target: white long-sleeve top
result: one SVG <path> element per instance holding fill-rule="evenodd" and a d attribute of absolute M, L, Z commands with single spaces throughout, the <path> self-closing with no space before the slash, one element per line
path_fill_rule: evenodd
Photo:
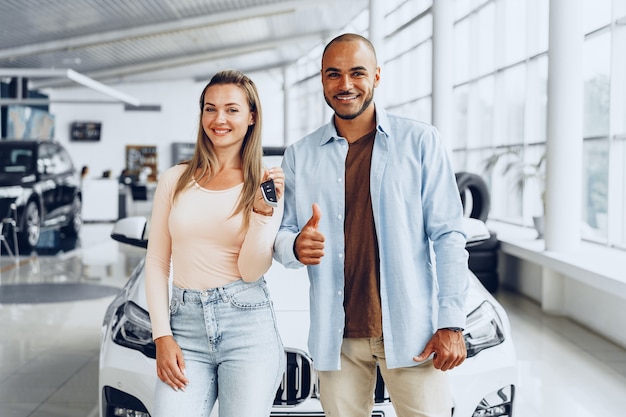
<path fill-rule="evenodd" d="M 271 266 L 274 240 L 282 217 L 283 205 L 281 200 L 272 217 L 251 213 L 250 224 L 247 230 L 242 229 L 243 213 L 232 216 L 244 183 L 225 190 L 208 190 L 195 183 L 180 193 L 173 204 L 172 197 L 177 181 L 185 169 L 185 165 L 176 165 L 163 173 L 159 180 L 154 196 L 146 261 L 146 294 L 152 326 L 153 339 L 172 334 L 169 322 L 169 305 L 168 282 L 171 266 L 173 270 L 173 284 L 179 287 L 200 290 L 219 287 L 241 279 L 249 282 L 258 280 Z"/>

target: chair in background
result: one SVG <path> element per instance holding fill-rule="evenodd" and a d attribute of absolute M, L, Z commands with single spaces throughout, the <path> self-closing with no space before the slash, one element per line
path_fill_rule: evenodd
<path fill-rule="evenodd" d="M 13 217 L 6 217 L 1 220 L 0 236 L 0 240 L 2 244 L 0 246 L 0 255 L 1 255 L 3 245 L 11 258 L 17 263 L 19 259 L 19 249 L 17 235 L 17 208 L 15 204 L 11 204 L 10 209 Z M 5 232 L 5 227 L 9 227 L 11 228 L 13 244 L 14 247 L 12 251 L 7 239 Z"/>

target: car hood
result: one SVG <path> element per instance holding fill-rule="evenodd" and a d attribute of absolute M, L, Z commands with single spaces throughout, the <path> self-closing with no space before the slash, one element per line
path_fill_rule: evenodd
<path fill-rule="evenodd" d="M 276 313 L 277 322 L 282 341 L 285 347 L 301 350 L 307 352 L 307 345 L 309 326 L 309 281 L 306 268 L 292 269 L 285 268 L 279 262 L 274 262 L 272 266 L 266 275 L 266 279 Z"/>
<path fill-rule="evenodd" d="M 482 285 L 477 277 L 473 273 L 468 270 L 469 280 L 469 290 L 467 295 L 465 309 L 467 315 L 480 306 L 484 301 L 488 301 L 495 306 L 499 313 L 502 313 L 502 308 L 499 303 L 487 289 Z"/>
<path fill-rule="evenodd" d="M 275 310 L 279 329 L 285 347 L 300 349 L 307 352 L 306 342 L 308 338 L 309 320 L 309 283 L 306 268 L 294 269 L 287 269 L 275 261 L 265 277 L 268 285 Z M 144 270 L 142 261 L 131 277 L 120 296 L 123 300 L 132 301 L 147 311 L 147 304 L 145 290 Z M 469 314 L 485 301 L 489 301 L 497 309 L 499 314 L 503 314 L 502 308 L 492 295 L 484 288 L 475 275 L 468 271 L 469 277 L 469 289 L 466 301 L 466 313 Z"/>
<path fill-rule="evenodd" d="M 275 261 L 267 274 L 266 278 L 275 310 L 280 334 L 285 346 L 306 351 L 306 343 L 308 335 L 309 312 L 308 289 L 309 285 L 305 267 L 294 271 L 287 269 Z M 145 292 L 145 276 L 144 261 L 142 261 L 135 270 L 114 304 L 118 305 L 125 301 L 131 301 L 147 311 L 147 302 Z"/>
<path fill-rule="evenodd" d="M 308 312 L 309 308 L 308 293 L 309 284 L 305 268 L 294 270 L 290 270 L 275 262 L 265 276 L 270 291 L 274 306 L 276 311 L 293 311 Z M 124 294 L 121 295 L 125 300 L 132 301 L 143 308 L 147 310 L 147 303 L 145 293 L 145 275 L 144 261 L 142 261 L 135 270 L 124 288 Z"/>

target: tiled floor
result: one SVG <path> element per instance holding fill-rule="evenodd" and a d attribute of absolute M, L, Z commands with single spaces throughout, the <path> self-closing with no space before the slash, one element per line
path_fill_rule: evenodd
<path fill-rule="evenodd" d="M 510 292 L 502 291 L 496 296 L 508 312 L 518 359 L 518 382 L 515 417 L 620 417 L 626 415 L 626 350 L 590 332 L 567 319 L 545 315 L 535 303 Z"/>
<path fill-rule="evenodd" d="M 111 287 L 122 288 L 130 270 L 140 259 L 142 253 L 109 239 L 112 224 L 86 224 L 76 245 L 47 256 L 22 256 L 16 265 L 3 248 L 0 266 L 0 300 L 13 297 L 21 301 L 32 299 L 34 303 L 0 303 L 0 417 L 97 417 L 98 388 L 97 384 L 100 329 L 104 312 L 114 296 Z M 42 284 L 58 284 L 74 291 L 71 302 L 50 302 L 54 294 L 46 293 Z M 51 253 L 56 251 L 48 247 L 38 252 Z M 100 286 L 100 292 L 93 290 Z"/>
<path fill-rule="evenodd" d="M 66 241 L 62 251 L 51 245 L 38 251 L 47 255 L 21 257 L 17 264 L 9 258 L 3 247 L 0 265 L 0 417 L 94 417 L 98 415 L 97 371 L 101 319 L 114 291 L 125 283 L 126 277 L 141 257 L 143 252 L 114 242 L 109 237 L 112 224 L 87 224 L 74 246 Z M 518 357 L 519 380 L 515 409 L 515 417 L 620 417 L 626 415 L 626 351 L 584 329 L 568 320 L 544 315 L 535 303 L 505 290 L 496 295 L 509 314 Z M 42 284 L 66 285 L 67 292 L 59 293 Z M 72 301 L 50 302 L 61 296 Z"/>

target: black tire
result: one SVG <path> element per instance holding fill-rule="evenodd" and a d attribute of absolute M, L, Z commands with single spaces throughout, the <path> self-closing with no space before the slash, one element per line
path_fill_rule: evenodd
<path fill-rule="evenodd" d="M 469 217 L 478 219 L 482 221 L 486 221 L 490 210 L 490 194 L 486 182 L 478 175 L 467 172 L 459 172 L 455 174 L 464 212 Z M 470 193 L 471 201 L 468 200 L 467 193 L 468 191 Z M 466 206 L 471 204 L 470 208 Z"/>
<path fill-rule="evenodd" d="M 18 240 L 20 248 L 23 251 L 30 250 L 38 245 L 41 232 L 41 213 L 38 205 L 35 201 L 31 201 L 25 206 L 20 225 L 20 229 L 18 233 Z"/>
<path fill-rule="evenodd" d="M 468 265 L 470 270 L 475 273 L 484 272 L 494 272 L 497 270 L 498 262 L 498 256 L 497 252 L 493 251 L 483 251 L 481 252 L 474 252 L 469 255 Z"/>
<path fill-rule="evenodd" d="M 475 274 L 478 279 L 482 284 L 490 293 L 494 293 L 498 291 L 499 285 L 499 281 L 497 272 L 480 272 Z"/>
<path fill-rule="evenodd" d="M 73 237 L 78 235 L 82 226 L 83 222 L 82 217 L 82 202 L 79 196 L 75 196 L 72 205 L 69 223 L 60 230 L 68 236 L 72 236 Z"/>

